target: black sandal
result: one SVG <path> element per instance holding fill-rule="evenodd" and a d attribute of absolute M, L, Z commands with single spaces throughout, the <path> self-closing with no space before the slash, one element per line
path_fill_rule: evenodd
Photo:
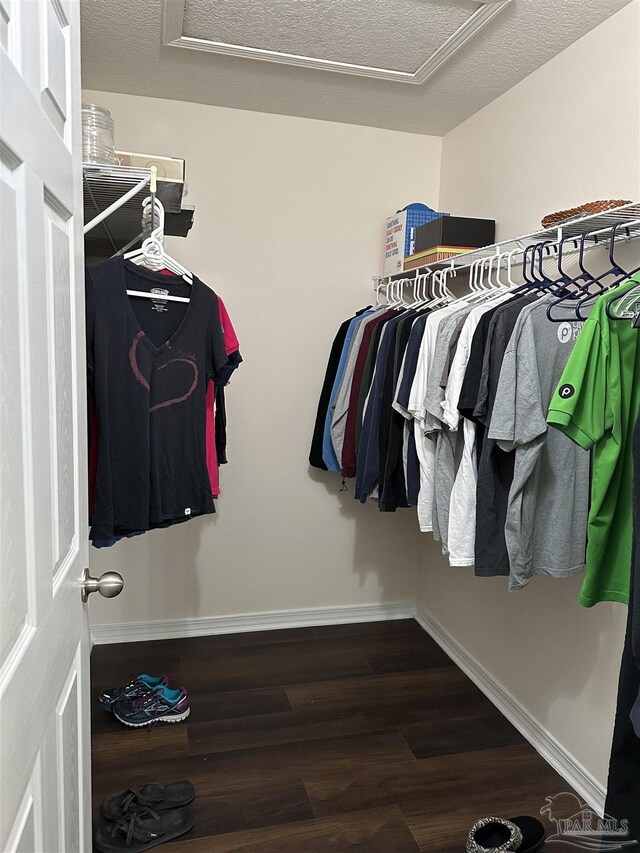
<path fill-rule="evenodd" d="M 130 789 L 115 795 L 102 803 L 101 808 L 101 814 L 104 819 L 115 821 L 127 816 L 130 811 L 141 808 L 152 809 L 157 812 L 163 810 L 180 808 L 189 804 L 195 798 L 195 790 L 193 784 L 188 781 L 181 781 L 167 785 L 151 782 L 146 783 L 135 789 Z"/>
<path fill-rule="evenodd" d="M 94 836 L 95 849 L 101 853 L 117 853 L 122 850 L 128 853 L 141 853 L 184 834 L 194 826 L 193 812 L 188 808 L 165 811 L 161 814 L 149 809 L 142 809 L 132 812 L 125 817 L 114 822 L 106 823 L 97 830 Z"/>

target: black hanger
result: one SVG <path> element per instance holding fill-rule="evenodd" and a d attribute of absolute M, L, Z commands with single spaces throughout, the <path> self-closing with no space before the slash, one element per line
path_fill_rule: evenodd
<path fill-rule="evenodd" d="M 575 308 L 575 314 L 577 319 L 583 321 L 587 318 L 581 314 L 581 310 L 584 306 L 592 302 L 609 288 L 601 282 L 606 278 L 613 273 L 613 269 L 609 269 L 595 276 L 591 276 L 591 281 L 586 281 L 582 288 Z M 584 241 L 581 239 L 581 249 L 579 261 L 580 268 L 584 270 L 583 258 L 584 252 Z M 598 234 L 593 234 L 594 246 L 599 243 Z M 587 235 L 583 235 L 585 239 L 591 235 L 588 232 Z M 595 284 L 596 288 L 593 292 L 591 288 Z"/>
<path fill-rule="evenodd" d="M 528 260 L 529 252 L 535 249 L 535 245 L 530 245 L 525 248 L 522 259 L 522 276 L 524 280 L 523 284 L 515 291 L 516 293 L 527 290 L 533 285 L 535 284 L 535 280 L 528 275 Z"/>
<path fill-rule="evenodd" d="M 613 225 L 609 238 L 609 255 L 610 269 L 599 275 L 595 278 L 594 282 L 600 282 L 605 278 L 612 275 L 619 276 L 618 280 L 608 285 L 599 284 L 597 291 L 589 294 L 580 300 L 576 308 L 576 315 L 580 321 L 588 318 L 582 315 L 581 310 L 584 306 L 594 301 L 608 290 L 617 286 L 632 275 L 640 270 L 636 270 L 629 272 L 625 271 L 618 263 L 615 258 L 615 246 L 618 229 L 625 227 L 629 235 L 629 226 L 622 222 L 619 222 Z M 607 309 L 607 314 L 611 319 L 615 319 L 610 312 L 608 302 Z M 615 298 L 609 301 L 615 301 Z"/>
<path fill-rule="evenodd" d="M 530 289 L 534 292 L 547 292 L 554 289 L 558 284 L 557 280 L 549 278 L 543 268 L 543 254 L 545 250 L 548 258 L 551 254 L 550 246 L 553 244 L 553 240 L 546 240 L 533 246 L 531 265 L 531 274 L 534 283 Z M 535 265 L 537 256 L 538 262 L 538 274 L 536 277 L 536 270 Z"/>
<path fill-rule="evenodd" d="M 599 243 L 598 232 L 592 231 L 585 232 L 580 236 L 579 253 L 577 261 L 581 272 L 575 279 L 567 281 L 567 285 L 582 283 L 574 294 L 566 294 L 547 308 L 547 318 L 553 322 L 561 322 L 564 318 L 554 318 L 552 312 L 553 308 L 560 303 L 570 299 L 578 303 L 573 307 L 577 319 L 583 321 L 587 318 L 580 312 L 584 306 L 593 301 L 615 285 L 605 285 L 601 282 L 610 275 L 621 275 L 623 280 L 630 275 L 623 270 L 616 261 L 614 255 L 615 238 L 618 228 L 627 226 L 622 223 L 616 223 L 612 228 L 610 236 L 609 251 L 610 268 L 595 276 L 585 268 L 584 261 L 585 244 L 588 239 L 593 239 L 595 245 Z M 594 284 L 598 285 L 596 292 L 591 290 Z"/>
<path fill-rule="evenodd" d="M 591 273 L 583 267 L 582 261 L 584 250 L 584 241 L 582 241 L 579 248 L 578 238 L 574 235 L 567 235 L 560 240 L 558 251 L 558 268 L 560 275 L 560 279 L 567 288 L 586 279 L 593 280 Z M 565 243 L 570 240 L 573 241 L 576 252 L 580 247 L 580 253 L 578 263 L 581 272 L 576 276 L 572 278 L 569 274 L 565 272 L 562 266 L 564 247 Z"/>
<path fill-rule="evenodd" d="M 550 257 L 554 248 L 554 241 L 549 240 L 537 245 L 534 255 L 538 255 L 538 261 L 539 283 L 543 285 L 542 289 L 554 291 L 562 283 L 559 277 L 551 278 L 546 274 L 543 268 L 543 252 L 546 250 L 547 257 Z"/>
<path fill-rule="evenodd" d="M 547 244 L 546 243 L 532 244 L 526 247 L 523 252 L 522 263 L 522 275 L 525 282 L 512 291 L 513 295 L 525 294 L 525 293 L 538 291 L 542 289 L 543 282 L 535 276 L 535 254 L 539 247 Z M 529 267 L 529 255 L 531 255 L 530 270 Z"/>
<path fill-rule="evenodd" d="M 593 276 L 585 267 L 583 261 L 586 238 L 590 232 L 586 232 L 581 235 L 579 243 L 576 235 L 567 235 L 560 240 L 558 251 L 558 267 L 560 275 L 559 281 L 562 285 L 563 292 L 560 298 L 548 305 L 546 311 L 548 319 L 552 322 L 563 322 L 567 317 L 554 317 L 552 311 L 558 305 L 569 300 L 577 300 L 587 293 L 589 288 L 596 280 Z M 578 264 L 580 271 L 578 275 L 572 278 L 563 270 L 562 265 L 564 245 L 568 240 L 572 240 L 576 249 L 579 249 Z M 570 290 L 571 286 L 581 284 L 575 292 Z"/>

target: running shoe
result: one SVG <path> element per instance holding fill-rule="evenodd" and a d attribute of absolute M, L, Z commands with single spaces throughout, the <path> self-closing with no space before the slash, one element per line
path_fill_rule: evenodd
<path fill-rule="evenodd" d="M 100 693 L 97 700 L 100 707 L 109 712 L 113 711 L 115 705 L 118 700 L 132 700 L 153 691 L 157 686 L 168 685 L 168 679 L 164 676 L 157 677 L 143 673 L 137 676 L 125 686 L 111 688 Z"/>
<path fill-rule="evenodd" d="M 126 725 L 134 727 L 142 727 L 161 722 L 179 722 L 185 720 L 190 714 L 190 705 L 187 692 L 183 687 L 173 690 L 164 685 L 159 685 L 151 692 L 137 697 L 131 700 L 120 700 L 115 703 L 114 714 L 119 721 Z"/>
<path fill-rule="evenodd" d="M 117 853 L 121 851 L 128 853 L 141 853 L 182 835 L 190 830 L 194 824 L 193 811 L 187 807 L 162 812 L 161 814 L 153 810 L 146 808 L 128 813 L 122 818 L 115 821 L 106 821 L 96 831 L 94 837 L 94 849 L 102 853 Z"/>

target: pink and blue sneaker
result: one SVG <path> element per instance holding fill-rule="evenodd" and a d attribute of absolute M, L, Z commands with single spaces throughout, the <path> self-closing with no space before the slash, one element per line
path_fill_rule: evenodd
<path fill-rule="evenodd" d="M 166 684 L 161 684 L 152 691 L 131 699 L 122 699 L 117 701 L 114 708 L 114 715 L 119 721 L 128 726 L 135 727 L 151 726 L 159 722 L 173 723 L 183 721 L 190 715 L 190 704 L 187 692 L 185 688 L 171 689 Z"/>
<path fill-rule="evenodd" d="M 127 684 L 122 687 L 116 687 L 108 689 L 100 693 L 97 700 L 100 707 L 107 711 L 112 712 L 116 704 L 120 700 L 132 700 L 149 693 L 160 686 L 168 686 L 168 680 L 166 676 L 161 676 L 157 677 L 144 673 L 137 676 Z"/>

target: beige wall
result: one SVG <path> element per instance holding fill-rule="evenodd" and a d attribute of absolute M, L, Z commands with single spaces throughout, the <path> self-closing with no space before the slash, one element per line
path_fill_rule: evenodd
<path fill-rule="evenodd" d="M 370 276 L 381 269 L 384 218 L 409 201 L 438 202 L 441 139 L 334 123 L 99 92 L 85 92 L 84 98 L 108 107 L 114 115 L 118 148 L 185 157 L 190 202 L 196 206 L 195 224 L 187 239 L 168 240 L 169 250 L 223 296 L 239 335 L 244 362 L 228 390 L 229 464 L 221 469 L 222 493 L 217 516 L 195 520 L 169 530 L 154 532 L 90 556 L 94 573 L 117 568 L 126 578 L 126 589 L 118 600 L 91 600 L 94 625 L 414 600 L 420 541 L 412 514 L 380 515 L 374 505 L 362 507 L 353 500 L 353 490 L 339 495 L 338 476 L 309 470 L 307 461 L 317 402 L 332 339 L 341 321 L 373 296 Z"/>
<path fill-rule="evenodd" d="M 640 83 L 640 4 L 634 1 L 444 137 L 441 182 L 441 209 L 468 215 L 486 216 L 497 220 L 497 240 L 524 234 L 540 226 L 540 219 L 546 214 L 575 206 L 589 200 L 627 198 L 636 200 L 638 194 Z"/>
<path fill-rule="evenodd" d="M 640 29 L 640 3 L 634 2 L 444 138 L 441 190 L 441 208 L 461 214 L 496 217 L 501 238 L 536 229 L 543 214 L 597 198 L 640 198 L 640 81 L 637 39 Z M 539 577 L 520 593 L 508 594 L 505 579 L 475 579 L 470 571 L 448 568 L 433 542 L 429 541 L 420 578 L 419 602 L 555 736 L 601 784 L 605 784 L 625 613 L 621 605 L 601 604 L 589 611 L 577 604 L 579 578 L 558 581 Z M 560 531 L 549 531 L 549 536 L 562 536 Z M 634 246 L 636 266 L 640 262 Z"/>

